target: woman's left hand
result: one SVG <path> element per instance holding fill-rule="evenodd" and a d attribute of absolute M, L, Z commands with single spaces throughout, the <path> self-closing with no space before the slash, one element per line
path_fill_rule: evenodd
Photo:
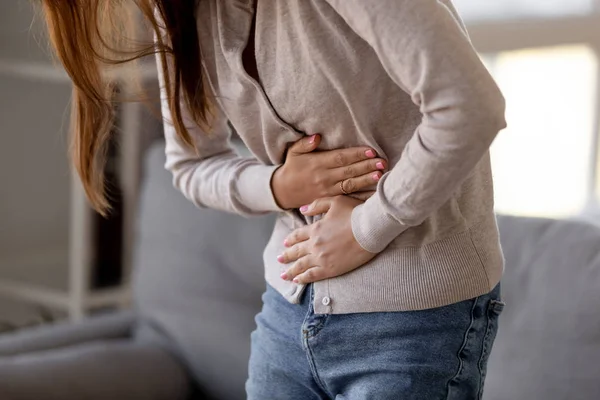
<path fill-rule="evenodd" d="M 363 249 L 355 239 L 351 226 L 351 213 L 362 201 L 346 196 L 336 196 L 316 200 L 311 204 L 300 209 L 304 215 L 311 216 L 327 213 L 322 219 L 310 225 L 297 229 L 286 238 L 284 245 L 289 248 L 277 258 L 279 262 L 284 264 L 295 263 L 280 277 L 285 280 L 291 280 L 299 284 L 306 284 L 342 275 L 362 266 L 377 255 Z"/>

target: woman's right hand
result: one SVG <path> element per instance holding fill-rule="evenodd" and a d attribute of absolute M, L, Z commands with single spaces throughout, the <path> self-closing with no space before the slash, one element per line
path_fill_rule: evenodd
<path fill-rule="evenodd" d="M 386 161 L 378 157 L 375 151 L 368 147 L 358 147 L 326 151 L 315 151 L 320 143 L 321 137 L 317 134 L 300 139 L 289 148 L 285 162 L 274 174 L 271 183 L 272 190 L 276 200 L 280 207 L 284 209 L 294 209 L 310 203 L 319 198 L 348 194 L 364 201 L 374 193 L 371 188 L 378 182 L 387 167 Z"/>

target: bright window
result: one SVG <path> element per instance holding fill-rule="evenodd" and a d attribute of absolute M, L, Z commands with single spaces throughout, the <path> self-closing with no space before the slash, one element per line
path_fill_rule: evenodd
<path fill-rule="evenodd" d="M 567 15 L 579 15 L 591 13 L 595 8 L 594 0 L 453 0 L 454 3 L 464 19 L 468 21 L 496 20 L 559 17 Z"/>
<path fill-rule="evenodd" d="M 499 135 L 492 148 L 497 211 L 517 215 L 563 217 L 575 214 L 581 211 L 589 197 L 592 162 L 592 150 L 594 130 L 597 65 L 595 53 L 587 46 L 564 47 L 511 51 L 484 58 L 507 99 L 507 118 L 509 127 Z"/>

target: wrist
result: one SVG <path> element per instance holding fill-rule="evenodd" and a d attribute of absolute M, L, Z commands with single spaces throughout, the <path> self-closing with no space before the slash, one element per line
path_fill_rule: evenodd
<path fill-rule="evenodd" d="M 377 254 L 381 252 L 397 237 L 409 228 L 408 226 L 399 222 L 386 212 L 379 198 L 375 195 L 364 203 L 359 205 L 353 209 L 351 216 L 351 226 L 354 237 L 358 244 L 365 250 L 371 253 Z"/>
<path fill-rule="evenodd" d="M 284 165 L 280 165 L 275 171 L 272 176 L 271 181 L 271 188 L 275 201 L 279 207 L 285 210 L 292 208 L 289 204 L 286 194 L 288 192 L 285 187 L 284 169 Z"/>

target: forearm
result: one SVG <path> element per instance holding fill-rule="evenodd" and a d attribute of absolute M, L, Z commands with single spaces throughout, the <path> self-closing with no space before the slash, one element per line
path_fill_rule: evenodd
<path fill-rule="evenodd" d="M 419 130 L 427 130 L 428 126 L 422 126 L 408 143 L 404 150 L 399 162 L 382 179 L 374 196 L 364 204 L 357 207 L 352 214 L 352 226 L 356 239 L 366 250 L 377 253 L 383 250 L 395 238 L 411 227 L 418 226 L 450 199 L 472 172 L 488 149 L 498 132 L 504 127 L 503 106 L 499 103 L 496 110 L 481 114 L 479 119 L 474 118 L 462 121 L 464 128 L 454 135 L 450 131 L 440 136 L 431 133 L 425 134 Z"/>
<path fill-rule="evenodd" d="M 422 114 L 422 121 L 404 149 L 399 161 L 380 182 L 376 195 L 354 210 L 352 217 L 352 228 L 358 242 L 368 251 L 379 253 L 395 238 L 411 226 L 418 225 L 445 203 L 460 186 L 486 152 L 498 132 L 505 127 L 503 96 L 476 53 L 458 16 L 448 0 L 380 0 L 376 2 L 366 2 L 359 0 L 327 0 L 355 32 L 371 45 L 391 79 L 409 95 Z"/>
<path fill-rule="evenodd" d="M 181 101 L 182 118 L 189 134 L 193 140 L 195 148 L 190 147 L 181 137 L 174 127 L 166 89 L 166 83 L 162 72 L 161 59 L 157 57 L 159 64 L 159 81 L 161 89 L 161 107 L 164 123 L 164 132 L 166 144 L 166 169 L 172 173 L 174 186 L 188 199 L 199 207 L 206 207 L 247 216 L 281 211 L 274 198 L 270 185 L 275 166 L 264 165 L 254 158 L 240 157 L 231 146 L 231 134 L 224 114 L 216 105 L 213 118 L 210 122 L 211 132 L 205 131 L 193 120 L 185 102 Z"/>
<path fill-rule="evenodd" d="M 199 207 L 206 207 L 247 216 L 256 215 L 272 212 L 281 211 L 275 200 L 270 187 L 271 177 L 276 167 L 262 165 L 256 160 L 249 158 L 242 158 L 234 154 L 223 154 L 199 161 L 194 159 L 186 160 L 168 158 L 166 168 L 172 172 L 174 185 L 188 199 Z"/>

